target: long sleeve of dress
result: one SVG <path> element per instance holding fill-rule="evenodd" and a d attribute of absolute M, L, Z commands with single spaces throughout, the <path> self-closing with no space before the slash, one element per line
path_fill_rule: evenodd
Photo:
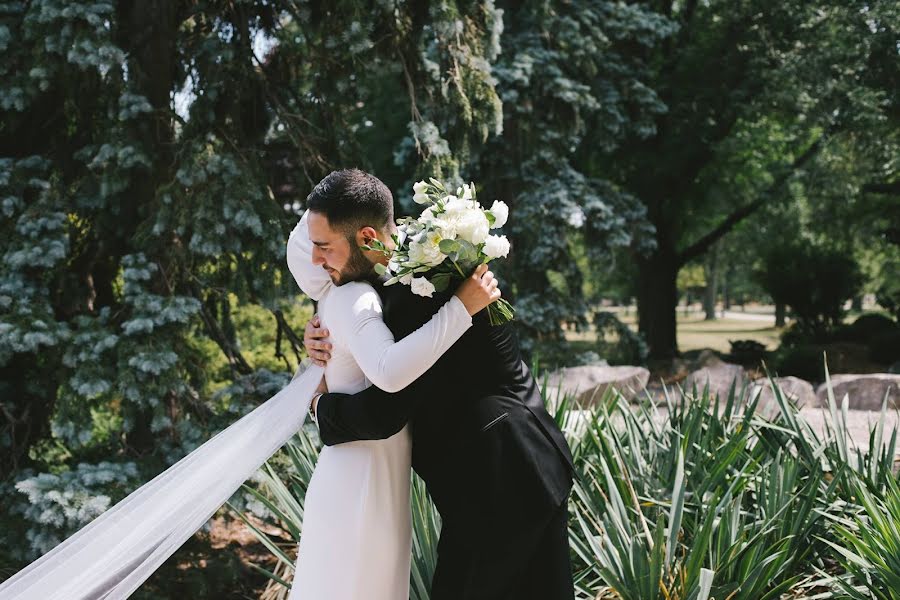
<path fill-rule="evenodd" d="M 369 284 L 354 282 L 332 289 L 331 312 L 336 317 L 328 321 L 328 326 L 335 339 L 346 345 L 368 380 L 385 392 L 396 392 L 405 388 L 422 375 L 472 326 L 472 319 L 459 297 L 452 296 L 427 323 L 400 341 L 395 341 L 392 331 L 384 324 L 380 297 Z"/>

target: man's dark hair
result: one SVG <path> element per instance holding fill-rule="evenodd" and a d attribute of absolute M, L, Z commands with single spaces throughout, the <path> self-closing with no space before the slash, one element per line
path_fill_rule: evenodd
<path fill-rule="evenodd" d="M 349 237 L 362 227 L 371 226 L 377 230 L 383 231 L 392 225 L 394 218 L 392 193 L 384 183 L 376 177 L 357 168 L 334 171 L 321 180 L 307 197 L 307 209 L 325 215 L 332 229 L 342 232 Z"/>

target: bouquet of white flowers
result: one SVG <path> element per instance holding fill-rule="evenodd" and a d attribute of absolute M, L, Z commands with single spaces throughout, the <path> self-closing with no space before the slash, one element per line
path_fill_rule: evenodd
<path fill-rule="evenodd" d="M 505 235 L 493 235 L 488 231 L 504 226 L 508 217 L 508 207 L 503 201 L 495 201 L 488 211 L 477 202 L 474 183 L 457 188 L 455 195 L 450 194 L 442 183 L 432 178 L 430 182 L 420 181 L 414 185 L 414 202 L 427 206 L 418 218 L 410 217 L 398 220 L 398 233 L 394 236 L 395 248 L 390 250 L 376 240 L 367 249 L 384 251 L 389 259 L 387 266 L 377 264 L 376 271 L 381 275 L 389 274 L 389 278 L 384 285 L 399 283 L 410 286 L 413 293 L 430 298 L 434 292 L 445 291 L 453 280 L 459 281 L 471 275 L 478 266 L 497 258 L 506 257 L 511 246 Z M 501 299 L 487 306 L 491 324 L 496 325 L 512 320 L 515 312 L 508 301 Z"/>

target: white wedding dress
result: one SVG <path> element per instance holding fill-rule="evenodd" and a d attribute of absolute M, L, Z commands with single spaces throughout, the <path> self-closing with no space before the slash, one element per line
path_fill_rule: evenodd
<path fill-rule="evenodd" d="M 326 369 L 314 366 L 299 371 L 285 388 L 135 491 L 54 548 L 0 584 L 0 600 L 125 600 L 171 556 L 262 464 L 303 426 L 312 396 L 324 373 L 333 391 L 358 391 L 373 381 L 386 389 L 401 389 L 427 370 L 472 323 L 460 300 L 452 298 L 429 323 L 397 344 L 383 323 L 377 293 L 363 283 L 334 288 L 325 270 L 313 265 L 305 214 L 289 238 L 287 257 L 290 270 L 308 296 L 321 300 L 320 311 L 333 336 L 333 356 Z M 408 599 L 409 553 L 409 436 L 406 429 L 387 441 L 345 444 L 323 450 L 308 490 L 299 559 L 291 596 L 292 600 Z"/>
<path fill-rule="evenodd" d="M 406 600 L 409 596 L 411 541 L 410 493 L 411 438 L 408 426 L 387 440 L 359 441 L 323 448 L 306 494 L 303 525 L 295 574 L 289 600 Z M 324 373 L 329 391 L 355 393 L 373 384 L 387 391 L 399 391 L 421 376 L 471 325 L 471 318 L 460 300 L 454 296 L 427 324 L 397 343 L 383 321 L 380 298 L 369 283 L 355 282 L 336 287 L 330 286 L 320 295 L 318 311 L 323 327 L 329 328 L 332 351 Z M 311 288 L 304 269 L 291 269 L 303 289 Z M 300 222 L 288 245 L 293 245 L 307 236 Z M 309 262 L 302 248 L 288 255 Z"/>

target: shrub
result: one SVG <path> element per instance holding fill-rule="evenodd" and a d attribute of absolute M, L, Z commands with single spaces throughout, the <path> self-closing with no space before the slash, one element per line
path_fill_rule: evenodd
<path fill-rule="evenodd" d="M 871 342 L 873 338 L 883 333 L 900 330 L 900 326 L 892 319 L 880 314 L 867 314 L 859 317 L 852 324 L 843 326 L 835 332 L 835 339 L 858 342 L 867 344 Z"/>
<path fill-rule="evenodd" d="M 795 321 L 783 329 L 780 335 L 781 348 L 788 347 L 793 347 L 813 343 L 822 343 L 826 341 L 827 336 L 823 335 L 816 335 L 815 333 L 807 331 L 800 327 Z"/>
<path fill-rule="evenodd" d="M 791 307 L 799 329 L 815 337 L 829 331 L 841 323 L 844 315 L 843 305 L 849 299 L 856 295 L 864 281 L 858 263 L 843 251 L 813 246 L 807 243 L 792 243 L 773 247 L 763 258 L 763 269 L 757 273 L 758 281 L 777 303 L 782 303 Z"/>
<path fill-rule="evenodd" d="M 611 364 L 619 364 L 636 365 L 645 363 L 648 355 L 649 349 L 642 336 L 632 330 L 613 313 L 604 311 L 594 313 L 593 321 L 596 329 L 597 339 L 597 352 Z"/>
<path fill-rule="evenodd" d="M 817 382 L 824 380 L 824 372 L 822 364 L 822 346 L 810 344 L 804 344 L 793 346 L 784 346 L 775 352 L 772 362 L 776 373 L 780 376 L 793 376 L 810 381 Z"/>
<path fill-rule="evenodd" d="M 900 321 L 900 267 L 891 264 L 886 275 L 884 283 L 880 286 L 876 292 L 876 301 L 893 315 L 896 320 Z"/>
<path fill-rule="evenodd" d="M 760 362 L 766 358 L 767 353 L 765 345 L 755 340 L 730 340 L 731 349 L 730 354 L 731 360 L 744 365 L 749 365 L 758 366 Z"/>
<path fill-rule="evenodd" d="M 900 360 L 900 329 L 893 329 L 895 330 L 885 331 L 873 336 L 869 342 L 870 358 L 875 362 L 883 364 L 891 364 Z"/>

